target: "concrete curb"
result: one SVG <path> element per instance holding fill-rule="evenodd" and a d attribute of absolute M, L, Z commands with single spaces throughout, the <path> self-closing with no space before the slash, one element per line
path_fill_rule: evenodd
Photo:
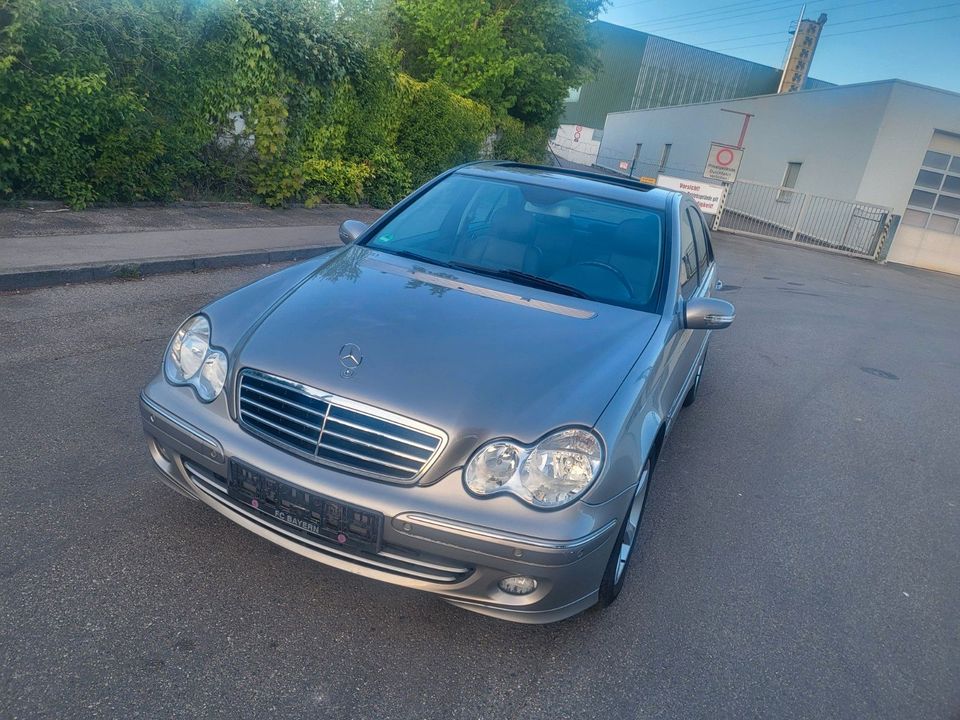
<path fill-rule="evenodd" d="M 119 279 L 134 279 L 153 275 L 196 271 L 284 262 L 308 259 L 335 249 L 337 245 L 325 245 L 213 255 L 147 259 L 120 263 L 94 263 L 58 268 L 27 269 L 0 273 L 0 292 L 49 287 L 68 284 L 77 284 Z"/>
<path fill-rule="evenodd" d="M 166 209 L 216 207 L 232 207 L 266 209 L 270 207 L 252 200 L 238 200 L 232 201 L 202 200 L 150 201 L 138 201 L 124 202 L 114 201 L 89 203 L 81 210 L 73 210 L 67 203 L 57 200 L 39 200 L 19 199 L 17 200 L 0 200 L 0 211 L 5 210 L 68 210 L 75 213 L 80 213 L 86 210 L 136 208 L 162 208 Z M 322 208 L 376 210 L 373 206 L 365 204 L 353 205 L 346 203 L 322 203 Z M 305 202 L 289 202 L 282 208 L 308 208 Z"/>

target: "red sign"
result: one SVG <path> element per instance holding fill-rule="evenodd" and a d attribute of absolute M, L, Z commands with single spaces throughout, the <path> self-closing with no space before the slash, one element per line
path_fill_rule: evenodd
<path fill-rule="evenodd" d="M 726 167 L 731 165 L 735 158 L 733 151 L 728 148 L 721 148 L 716 154 L 716 161 L 718 165 Z"/>

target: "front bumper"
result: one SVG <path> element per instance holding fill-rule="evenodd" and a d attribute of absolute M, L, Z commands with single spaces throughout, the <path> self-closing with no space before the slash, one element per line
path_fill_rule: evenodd
<path fill-rule="evenodd" d="M 186 388 L 174 388 L 158 378 L 141 393 L 140 408 L 150 453 L 163 481 L 179 493 L 201 501 L 236 523 L 277 544 L 324 564 L 382 581 L 435 593 L 465 609 L 518 622 L 545 623 L 567 618 L 593 605 L 629 496 L 627 492 L 602 505 L 577 504 L 548 514 L 520 506 L 519 502 L 505 496 L 494 501 L 472 499 L 461 489 L 459 469 L 432 486 L 397 486 L 354 477 L 306 462 L 245 433 L 229 416 L 222 398 L 210 405 L 200 405 Z M 354 552 L 280 524 L 233 500 L 225 493 L 229 459 L 235 458 L 306 489 L 384 514 L 383 547 L 378 553 Z M 502 578 L 519 575 L 536 578 L 537 589 L 523 597 L 504 593 L 497 585 Z"/>

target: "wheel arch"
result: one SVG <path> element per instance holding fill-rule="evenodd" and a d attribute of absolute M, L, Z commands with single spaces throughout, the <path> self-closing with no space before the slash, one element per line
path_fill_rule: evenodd
<path fill-rule="evenodd" d="M 665 422 L 661 422 L 649 451 L 645 454 L 645 458 L 649 458 L 651 461 L 651 471 L 655 468 L 665 439 L 667 426 Z"/>
<path fill-rule="evenodd" d="M 667 424 L 665 419 L 654 413 L 650 413 L 644 420 L 641 433 L 641 448 L 639 469 L 641 469 L 648 458 L 652 460 L 650 465 L 655 466 L 666 435 Z"/>

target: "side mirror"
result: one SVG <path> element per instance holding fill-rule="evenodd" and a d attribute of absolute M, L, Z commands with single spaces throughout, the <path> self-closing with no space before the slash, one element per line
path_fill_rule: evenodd
<path fill-rule="evenodd" d="M 346 220 L 339 226 L 339 238 L 342 243 L 346 245 L 355 242 L 360 235 L 369 227 L 367 224 L 357 220 Z"/>
<path fill-rule="evenodd" d="M 694 298 L 687 302 L 685 308 L 685 327 L 689 329 L 712 330 L 726 328 L 732 323 L 735 317 L 735 309 L 732 304 L 723 300 L 711 298 Z"/>

